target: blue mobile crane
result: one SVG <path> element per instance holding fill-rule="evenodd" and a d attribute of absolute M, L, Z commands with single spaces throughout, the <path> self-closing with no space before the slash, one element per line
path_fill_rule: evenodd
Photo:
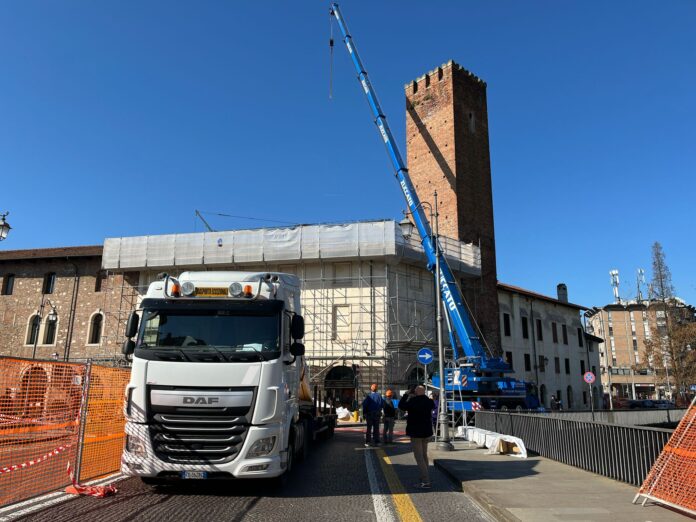
<path fill-rule="evenodd" d="M 337 3 L 333 3 L 329 13 L 336 21 L 373 115 L 375 123 L 384 142 L 414 223 L 420 235 L 423 249 L 427 258 L 427 269 L 434 273 L 438 267 L 437 280 L 441 289 L 442 305 L 447 313 L 446 317 L 450 341 L 454 357 L 444 370 L 448 409 L 452 411 L 468 411 L 485 408 L 525 407 L 527 387 L 525 383 L 504 375 L 514 370 L 503 360 L 491 354 L 484 343 L 467 308 L 455 278 L 441 249 L 437 245 L 423 207 L 411 181 L 409 174 L 376 95 Z M 436 374 L 432 378 L 432 385 L 439 388 L 440 376 Z M 460 357 L 459 346 L 464 353 Z"/>

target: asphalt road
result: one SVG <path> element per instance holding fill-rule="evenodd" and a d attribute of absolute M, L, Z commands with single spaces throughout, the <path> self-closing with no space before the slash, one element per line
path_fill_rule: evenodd
<path fill-rule="evenodd" d="M 403 442 L 381 448 L 363 448 L 363 435 L 357 431 L 337 430 L 333 440 L 316 443 L 306 460 L 298 463 L 280 486 L 264 481 L 190 481 L 181 485 L 152 488 L 132 478 L 117 483 L 118 494 L 108 498 L 78 497 L 23 517 L 22 521 L 45 522 L 111 522 L 144 521 L 170 522 L 181 521 L 310 521 L 322 520 L 341 521 L 428 521 L 432 520 L 461 521 L 491 521 L 464 493 L 456 491 L 446 477 L 431 466 L 433 489 L 425 491 L 412 487 L 419 479 L 409 444 Z"/>

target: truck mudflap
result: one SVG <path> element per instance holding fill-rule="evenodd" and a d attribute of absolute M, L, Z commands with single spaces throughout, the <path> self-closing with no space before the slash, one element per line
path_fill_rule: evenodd
<path fill-rule="evenodd" d="M 141 477 L 146 479 L 227 478 L 266 478 L 280 476 L 286 470 L 281 466 L 282 434 L 280 425 L 257 427 L 251 425 L 239 455 L 232 461 L 220 464 L 179 464 L 163 461 L 156 455 L 151 442 L 148 426 L 128 422 L 126 426 L 126 446 L 122 456 L 121 471 L 124 475 Z M 272 448 L 267 454 L 251 458 L 247 455 L 255 444 L 258 453 L 268 449 L 269 445 L 267 439 L 275 437 Z"/>

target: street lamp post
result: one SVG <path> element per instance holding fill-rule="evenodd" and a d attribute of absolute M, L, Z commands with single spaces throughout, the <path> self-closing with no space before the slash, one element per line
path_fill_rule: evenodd
<path fill-rule="evenodd" d="M 6 220 L 6 216 L 9 215 L 9 210 L 8 212 L 0 213 L 0 241 L 5 240 L 11 229 L 12 228 Z"/>
<path fill-rule="evenodd" d="M 435 269 L 434 274 L 435 278 L 436 298 L 436 336 L 438 344 L 439 373 L 440 377 L 439 393 L 438 422 L 440 436 L 435 448 L 444 451 L 452 451 L 454 448 L 450 441 L 449 432 L 449 423 L 447 415 L 447 405 L 445 385 L 444 358 L 445 359 L 443 339 L 442 336 L 442 324 L 443 318 L 442 314 L 441 289 L 439 281 L 440 269 L 440 264 L 439 260 L 440 248 L 439 242 L 438 201 L 436 190 L 433 195 L 434 199 L 434 205 L 431 205 L 427 202 L 421 202 L 419 206 L 429 209 L 431 221 L 435 226 L 432 230 L 435 253 Z M 413 227 L 409 220 L 405 218 L 400 224 L 404 232 L 404 236 L 410 237 Z"/>
<path fill-rule="evenodd" d="M 48 321 L 53 322 L 57 320 L 57 313 L 55 305 L 48 299 L 42 296 L 41 304 L 39 309 L 38 320 L 38 326 L 37 330 L 34 335 L 34 339 L 32 355 L 32 359 L 36 359 L 36 354 L 41 322 L 43 317 L 43 313 L 46 303 L 50 304 L 51 310 L 47 317 Z M 33 328 L 33 323 L 31 327 Z"/>

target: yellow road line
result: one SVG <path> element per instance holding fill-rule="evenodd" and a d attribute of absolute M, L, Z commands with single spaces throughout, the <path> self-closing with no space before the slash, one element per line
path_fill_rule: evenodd
<path fill-rule="evenodd" d="M 383 449 L 378 449 L 377 454 L 379 458 L 380 465 L 392 494 L 397 512 L 402 522 L 423 522 L 409 495 L 406 491 L 393 468 L 390 458 L 386 454 Z"/>

